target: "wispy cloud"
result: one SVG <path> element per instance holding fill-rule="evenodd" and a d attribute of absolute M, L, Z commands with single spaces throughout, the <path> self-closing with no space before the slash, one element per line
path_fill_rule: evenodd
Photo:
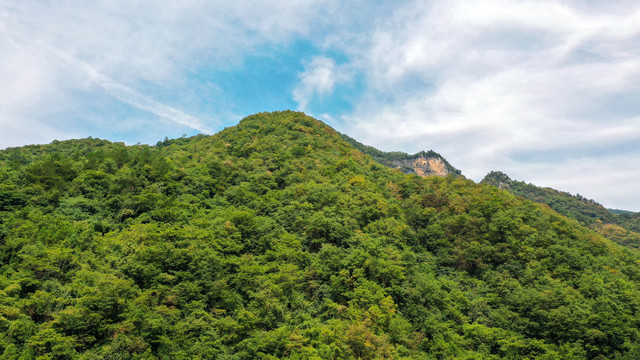
<path fill-rule="evenodd" d="M 93 81 L 94 81 L 103 88 L 111 95 L 120 100 L 137 108 L 147 111 L 156 115 L 170 120 L 176 123 L 204 133 L 210 132 L 199 119 L 189 115 L 180 110 L 161 103 L 141 94 L 131 88 L 117 82 L 110 78 L 105 76 L 99 72 L 93 67 L 85 63 L 79 62 Z"/>
<path fill-rule="evenodd" d="M 333 59 L 322 56 L 318 56 L 311 60 L 305 67 L 305 71 L 299 74 L 299 84 L 293 91 L 293 98 L 299 105 L 299 109 L 303 111 L 308 111 L 307 106 L 314 97 L 321 97 L 329 94 L 334 91 L 335 85 L 348 80 L 348 76 L 338 67 Z"/>
<path fill-rule="evenodd" d="M 331 4 L 313 0 L 296 2 L 280 1 L 266 3 L 258 1 L 238 2 L 188 0 L 179 2 L 131 1 L 122 0 L 84 3 L 63 0 L 54 2 L 24 2 L 0 1 L 0 23 L 4 29 L 0 34 L 0 74 L 4 80 L 0 88 L 0 114 L 0 147 L 30 142 L 46 142 L 56 138 L 67 138 L 82 135 L 77 129 L 88 124 L 73 124 L 73 120 L 109 101 L 104 95 L 187 129 L 208 132 L 224 124 L 216 119 L 223 113 L 195 108 L 183 109 L 179 102 L 187 78 L 200 68 L 231 69 L 247 55 L 259 53 L 272 45 L 285 44 L 295 37 L 307 35 L 310 28 L 319 23 L 307 21 L 310 16 L 320 16 L 331 8 Z M 101 127 L 129 128 L 130 124 L 96 124 L 95 131 L 99 133 L 105 131 Z M 39 135 L 33 131 L 34 127 L 52 129 Z M 220 99 L 218 103 L 227 103 L 230 99 Z M 194 100 L 187 104 L 203 102 Z M 144 130 L 140 121 L 140 133 Z"/>
<path fill-rule="evenodd" d="M 205 133 L 210 132 L 205 127 L 200 120 L 185 113 L 177 109 L 166 105 L 152 99 L 138 92 L 133 89 L 114 80 L 104 75 L 95 67 L 76 58 L 67 52 L 63 50 L 44 43 L 33 44 L 40 49 L 46 49 L 50 55 L 57 57 L 73 68 L 72 71 L 84 73 L 90 81 L 94 82 L 105 90 L 112 96 L 128 104 L 179 124 Z"/>

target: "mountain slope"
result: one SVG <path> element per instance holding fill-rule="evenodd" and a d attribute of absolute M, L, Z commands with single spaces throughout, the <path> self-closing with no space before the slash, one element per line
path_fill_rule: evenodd
<path fill-rule="evenodd" d="M 439 154 L 431 150 L 426 152 L 424 151 L 411 155 L 401 152 L 384 152 L 369 146 L 363 144 L 344 134 L 339 135 L 355 148 L 370 156 L 376 161 L 388 167 L 398 169 L 404 173 L 411 174 L 415 174 L 419 176 L 426 176 L 435 175 L 439 176 L 454 175 L 460 175 L 461 171 L 455 168 L 445 159 Z"/>
<path fill-rule="evenodd" d="M 579 195 L 575 195 L 550 188 L 544 188 L 511 179 L 502 172 L 492 171 L 480 182 L 492 185 L 516 195 L 526 198 L 538 203 L 545 204 L 561 214 L 577 220 L 584 225 L 589 227 L 608 238 L 616 242 L 640 250 L 640 213 L 621 212 L 617 214 L 593 200 L 587 199 Z"/>
<path fill-rule="evenodd" d="M 154 147 L 117 144 L 90 139 L 0 151 L 1 208 L 0 213 L 0 353 L 3 359 L 33 358 L 74 359 L 302 359 L 502 359 L 635 359 L 640 352 L 640 255 L 611 242 L 550 209 L 489 186 L 454 177 L 415 177 L 386 168 L 348 143 L 331 128 L 296 111 L 256 114 L 215 135 L 163 141 Z"/>

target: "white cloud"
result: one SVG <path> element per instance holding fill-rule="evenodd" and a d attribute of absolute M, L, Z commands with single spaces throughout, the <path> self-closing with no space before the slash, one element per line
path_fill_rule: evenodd
<path fill-rule="evenodd" d="M 293 92 L 293 98 L 299 105 L 299 109 L 305 111 L 309 102 L 315 97 L 330 94 L 334 89 L 337 82 L 345 81 L 346 77 L 338 69 L 334 60 L 323 56 L 318 56 L 305 66 L 305 71 L 299 74 L 300 82 Z"/>
<path fill-rule="evenodd" d="M 460 0 L 450 1 L 414 2 L 400 8 L 387 20 L 379 22 L 358 51 L 352 51 L 354 64 L 364 75 L 367 91 L 352 113 L 346 115 L 343 130 L 369 144 L 389 150 L 399 149 L 411 152 L 429 148 L 439 151 L 471 178 L 478 180 L 490 170 L 496 169 L 528 176 L 547 184 L 578 188 L 586 176 L 581 165 L 608 161 L 611 156 L 622 159 L 598 175 L 599 183 L 591 188 L 595 193 L 607 183 L 631 178 L 632 168 L 640 168 L 640 133 L 637 124 L 640 111 L 640 4 L 629 2 L 623 12 L 617 7 L 595 7 L 564 1 L 527 1 L 493 0 L 481 2 Z M 610 192 L 640 193 L 639 184 L 628 181 Z M 557 154 L 541 168 L 538 152 Z M 584 149 L 597 146 L 602 152 L 582 156 Z M 600 201 L 623 197 L 609 194 Z M 617 143 L 637 144 L 621 149 Z"/>

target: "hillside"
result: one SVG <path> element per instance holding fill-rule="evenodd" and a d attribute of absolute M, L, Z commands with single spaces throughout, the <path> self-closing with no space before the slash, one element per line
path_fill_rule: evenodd
<path fill-rule="evenodd" d="M 520 196 L 538 203 L 545 204 L 554 210 L 577 221 L 616 242 L 640 250 L 640 213 L 635 213 L 618 210 L 610 210 L 593 200 L 587 199 L 580 195 L 575 195 L 550 188 L 545 188 L 510 179 L 507 175 L 501 172 L 492 171 L 480 182 L 492 185 L 516 195 Z"/>
<path fill-rule="evenodd" d="M 376 161 L 388 167 L 398 169 L 404 173 L 425 176 L 438 175 L 436 176 L 460 175 L 461 171 L 455 168 L 443 157 L 439 154 L 431 150 L 427 151 L 422 151 L 412 155 L 400 151 L 388 152 L 381 151 L 373 147 L 365 145 L 344 134 L 339 135 L 351 145 L 365 154 L 369 155 Z"/>
<path fill-rule="evenodd" d="M 637 359 L 640 353 L 640 253 L 620 246 L 552 210 L 489 185 L 478 185 L 461 177 L 420 177 L 389 169 L 352 146 L 330 127 L 301 113 L 287 111 L 252 115 L 215 135 L 166 140 L 154 146 L 132 146 L 95 139 L 74 140 L 0 151 L 0 349 L 1 359 L 605 359 Z"/>

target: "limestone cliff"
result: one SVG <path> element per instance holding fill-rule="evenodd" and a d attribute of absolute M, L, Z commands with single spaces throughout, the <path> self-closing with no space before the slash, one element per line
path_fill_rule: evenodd
<path fill-rule="evenodd" d="M 421 152 L 412 157 L 408 157 L 404 159 L 390 160 L 393 167 L 397 168 L 406 173 L 414 173 L 422 177 L 434 175 L 441 176 L 445 176 L 453 172 L 458 173 L 448 165 L 442 157 L 436 156 L 428 156 L 428 154 Z"/>
<path fill-rule="evenodd" d="M 369 155 L 375 160 L 383 165 L 400 170 L 405 173 L 416 174 L 423 177 L 435 175 L 438 176 L 446 176 L 450 174 L 461 176 L 461 171 L 457 169 L 450 164 L 439 154 L 431 150 L 427 151 L 422 151 L 413 155 L 398 151 L 390 152 L 385 152 L 361 143 L 350 137 L 344 134 L 338 134 L 353 146 L 364 153 Z"/>

